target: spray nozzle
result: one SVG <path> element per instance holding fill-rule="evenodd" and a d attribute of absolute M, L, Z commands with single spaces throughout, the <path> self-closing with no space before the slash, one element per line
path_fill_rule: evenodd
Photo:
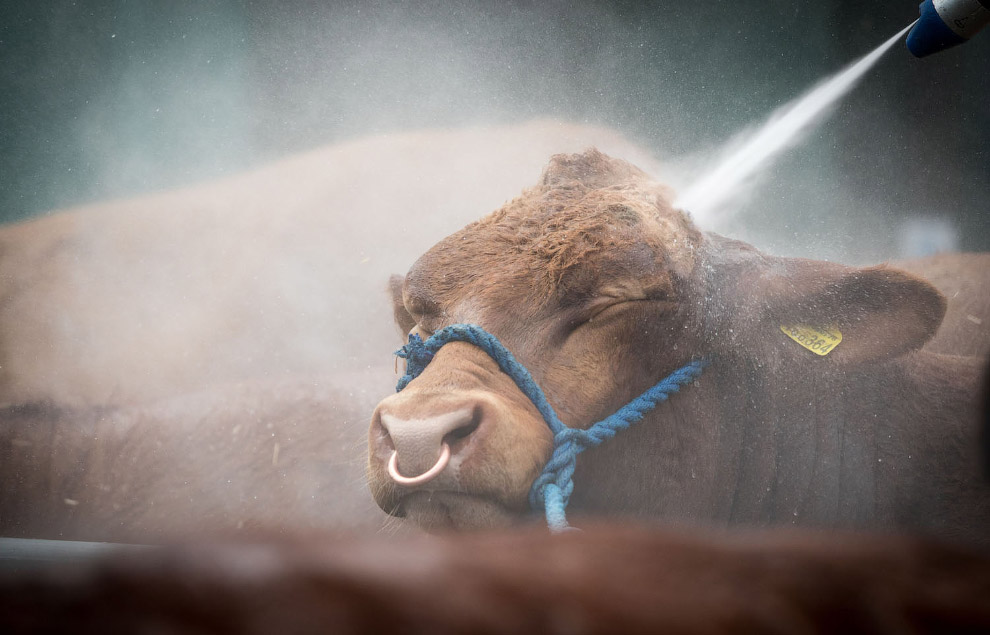
<path fill-rule="evenodd" d="M 990 22 L 990 0 L 924 0 L 920 6 L 920 17 L 908 35 L 906 43 L 910 52 L 917 57 L 924 57 L 957 45 L 967 41 Z"/>

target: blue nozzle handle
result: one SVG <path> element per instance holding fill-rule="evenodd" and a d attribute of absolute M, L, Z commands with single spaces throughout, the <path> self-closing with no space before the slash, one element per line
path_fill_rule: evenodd
<path fill-rule="evenodd" d="M 906 43 L 910 52 L 917 57 L 924 57 L 957 45 L 967 41 L 990 22 L 990 0 L 924 0 L 920 6 L 920 17 L 908 35 Z"/>

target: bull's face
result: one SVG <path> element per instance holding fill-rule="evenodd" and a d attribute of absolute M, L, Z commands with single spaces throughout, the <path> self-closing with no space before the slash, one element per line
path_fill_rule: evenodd
<path fill-rule="evenodd" d="M 686 307 L 696 305 L 685 283 L 698 235 L 684 216 L 671 210 L 662 187 L 628 187 L 644 176 L 632 167 L 594 153 L 585 157 L 581 170 L 598 160 L 600 172 L 579 182 L 573 166 L 560 159 L 550 165 L 542 183 L 494 214 L 443 240 L 418 260 L 404 279 L 392 280 L 396 319 L 402 331 L 426 337 L 444 326 L 456 323 L 478 324 L 493 334 L 527 367 L 566 426 L 585 427 L 606 416 L 692 356 Z M 370 433 L 370 479 L 375 498 L 383 509 L 430 528 L 504 525 L 527 512 L 529 487 L 551 454 L 552 434 L 534 406 L 488 355 L 468 343 L 444 345 L 423 373 L 402 391 L 382 401 L 373 415 Z M 618 179 L 627 187 L 597 187 L 596 179 Z"/>
<path fill-rule="evenodd" d="M 699 232 L 681 212 L 671 209 L 666 190 L 626 163 L 592 152 L 552 158 L 540 184 L 498 211 L 440 242 L 417 261 L 406 277 L 392 280 L 396 319 L 403 332 L 425 336 L 455 322 L 477 324 L 496 336 L 528 369 L 565 425 L 584 428 L 608 415 L 696 355 L 717 358 L 697 384 L 649 414 L 648 419 L 599 448 L 580 455 L 573 499 L 585 512 L 699 518 L 734 509 L 733 491 L 744 486 L 765 493 L 764 481 L 741 482 L 738 474 L 773 474 L 772 465 L 743 466 L 743 455 L 757 462 L 774 455 L 765 447 L 740 448 L 742 430 L 752 439 L 772 439 L 773 418 L 760 403 L 771 403 L 776 390 L 789 399 L 817 381 L 838 377 L 848 368 L 875 364 L 921 346 L 935 331 L 945 311 L 945 299 L 926 282 L 885 266 L 857 269 L 820 261 L 770 257 L 746 244 Z M 376 408 L 370 430 L 369 476 L 374 496 L 382 509 L 430 528 L 504 525 L 527 512 L 529 488 L 550 455 L 552 435 L 534 406 L 484 351 L 459 341 L 442 347 L 421 375 Z M 810 353 L 782 332 L 782 326 L 833 325 L 841 330 L 843 343 L 826 357 Z"/>

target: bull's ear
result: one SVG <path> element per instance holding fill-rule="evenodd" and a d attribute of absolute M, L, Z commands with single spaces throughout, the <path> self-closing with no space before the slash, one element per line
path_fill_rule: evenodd
<path fill-rule="evenodd" d="M 800 259 L 773 259 L 771 266 L 756 276 L 755 287 L 744 300 L 738 292 L 736 297 L 748 308 L 740 312 L 752 318 L 742 328 L 739 336 L 756 338 L 769 344 L 765 352 L 785 360 L 821 361 L 849 365 L 885 360 L 922 347 L 936 332 L 946 312 L 946 299 L 929 282 L 900 270 L 884 266 L 853 268 L 826 262 Z M 750 286 L 740 281 L 740 291 Z M 752 333 L 753 326 L 761 332 Z"/>
<path fill-rule="evenodd" d="M 389 280 L 389 289 L 392 301 L 394 319 L 404 343 L 409 332 L 415 327 L 416 323 L 405 307 L 403 302 L 402 289 L 405 277 L 394 273 Z"/>

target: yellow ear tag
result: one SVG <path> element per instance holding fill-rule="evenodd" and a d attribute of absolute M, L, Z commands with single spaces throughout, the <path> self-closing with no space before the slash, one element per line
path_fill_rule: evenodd
<path fill-rule="evenodd" d="M 842 341 L 842 335 L 836 326 L 824 328 L 801 325 L 787 326 L 781 325 L 781 330 L 789 337 L 806 349 L 820 356 L 824 356 L 831 352 Z"/>

